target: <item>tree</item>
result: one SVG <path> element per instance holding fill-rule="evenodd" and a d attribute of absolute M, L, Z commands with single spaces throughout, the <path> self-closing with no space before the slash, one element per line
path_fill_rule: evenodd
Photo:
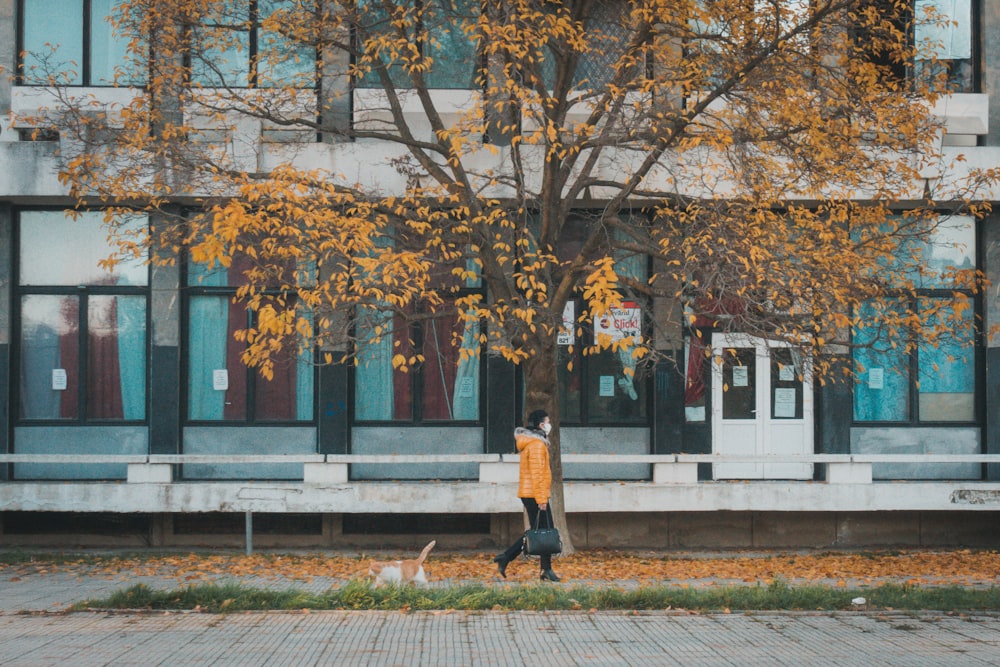
<path fill-rule="evenodd" d="M 977 192 L 997 174 L 964 170 L 940 148 L 941 126 L 930 105 L 947 87 L 943 74 L 915 75 L 914 62 L 929 61 L 930 45 L 911 40 L 913 22 L 946 20 L 900 0 L 570 0 L 347 0 L 267 2 L 240 0 L 125 0 L 113 18 L 116 28 L 131 39 L 132 76 L 146 72 L 146 83 L 118 106 L 56 87 L 57 100 L 35 119 L 62 131 L 62 177 L 80 204 L 109 203 L 109 226 L 115 230 L 116 214 L 139 209 L 155 213 L 149 240 L 156 261 L 169 261 L 184 248 L 196 262 L 230 264 L 237 255 L 254 261 L 240 295 L 258 315 L 246 336 L 245 361 L 267 375 L 277 353 L 303 336 L 324 351 L 323 361 L 356 362 L 366 346 L 393 339 L 393 366 L 404 370 L 425 360 L 393 323 L 450 318 L 461 355 L 495 354 L 523 367 L 527 407 L 543 407 L 552 415 L 553 497 L 558 524 L 566 536 L 559 434 L 559 366 L 583 355 L 617 354 L 626 385 L 654 364 L 675 360 L 688 325 L 748 334 L 793 343 L 813 360 L 809 372 L 821 382 L 851 373 L 829 353 L 854 343 L 902 340 L 906 347 L 948 336 L 951 319 L 969 310 L 968 293 L 956 291 L 947 306 L 930 313 L 907 307 L 870 307 L 914 292 L 928 268 L 921 253 L 941 221 L 940 208 L 978 212 Z M 593 324 L 628 302 L 641 307 L 641 331 L 598 330 Z M 975 292 L 983 280 L 973 269 L 954 268 L 953 281 Z M 373 164 L 392 165 L 392 177 L 373 182 L 363 168 Z M 266 133 L 286 135 L 282 144 L 263 143 Z"/>

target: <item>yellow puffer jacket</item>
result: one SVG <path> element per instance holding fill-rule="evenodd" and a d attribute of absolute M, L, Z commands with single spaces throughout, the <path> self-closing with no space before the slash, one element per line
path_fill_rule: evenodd
<path fill-rule="evenodd" d="M 520 455 L 519 483 L 518 498 L 534 498 L 538 504 L 547 503 L 550 497 L 551 485 L 551 475 L 548 442 L 540 433 L 524 428 L 517 428 L 514 433 L 517 451 Z"/>

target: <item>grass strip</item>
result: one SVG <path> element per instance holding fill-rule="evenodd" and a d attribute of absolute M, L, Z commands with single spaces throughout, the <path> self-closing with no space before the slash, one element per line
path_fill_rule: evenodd
<path fill-rule="evenodd" d="M 141 584 L 119 591 L 104 599 L 84 601 L 73 606 L 73 610 L 96 609 L 194 610 L 212 613 L 272 610 L 483 610 L 502 611 L 525 610 L 687 610 L 695 611 L 824 610 L 880 609 L 954 611 L 1000 611 L 1000 588 L 930 587 L 890 584 L 864 589 L 849 589 L 818 586 L 791 586 L 777 580 L 767 585 L 747 586 L 724 586 L 699 589 L 657 586 L 628 589 L 613 587 L 570 587 L 539 584 L 511 587 L 472 585 L 441 588 L 388 587 L 375 588 L 366 582 L 351 582 L 323 593 L 313 593 L 296 590 L 276 591 L 230 584 L 223 585 L 205 584 L 170 590 L 155 590 Z M 852 600 L 864 596 L 864 606 L 855 605 Z"/>

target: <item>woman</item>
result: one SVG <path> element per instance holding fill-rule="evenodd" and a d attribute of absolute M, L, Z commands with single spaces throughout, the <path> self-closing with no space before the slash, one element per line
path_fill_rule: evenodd
<path fill-rule="evenodd" d="M 519 488 L 518 494 L 530 519 L 533 530 L 541 526 L 552 526 L 552 516 L 548 504 L 551 486 L 551 473 L 549 459 L 549 442 L 547 437 L 551 427 L 549 415 L 543 410 L 536 410 L 528 416 L 526 428 L 517 428 L 514 432 L 516 447 L 520 455 Z M 523 535 L 505 551 L 493 559 L 497 564 L 500 575 L 506 579 L 506 566 L 524 551 L 524 537 Z M 551 568 L 551 555 L 540 556 L 541 580 L 556 582 L 561 581 Z"/>

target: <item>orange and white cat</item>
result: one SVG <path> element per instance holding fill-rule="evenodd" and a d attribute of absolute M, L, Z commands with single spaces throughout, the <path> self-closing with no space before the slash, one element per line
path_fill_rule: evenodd
<path fill-rule="evenodd" d="M 407 584 L 427 584 L 426 574 L 423 567 L 423 563 L 437 541 L 432 541 L 426 545 L 417 558 L 384 562 L 372 561 L 369 568 L 369 576 L 374 577 L 376 587 L 388 584 L 402 585 Z"/>

